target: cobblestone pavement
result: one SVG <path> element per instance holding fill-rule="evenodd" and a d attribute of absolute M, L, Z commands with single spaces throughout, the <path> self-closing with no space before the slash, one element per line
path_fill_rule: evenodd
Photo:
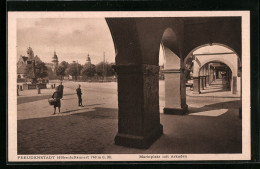
<path fill-rule="evenodd" d="M 118 146 L 114 144 L 114 138 L 117 132 L 117 84 L 113 82 L 109 83 L 81 83 L 83 95 L 83 103 L 84 107 L 77 107 L 77 97 L 74 91 L 79 83 L 70 82 L 64 83 L 64 98 L 62 104 L 61 113 L 52 116 L 53 107 L 49 106 L 47 100 L 54 90 L 48 89 L 41 90 L 43 94 L 39 96 L 32 91 L 21 93 L 20 101 L 17 107 L 18 111 L 17 116 L 18 122 L 17 126 L 18 148 L 18 154 L 93 154 L 106 153 L 110 154 L 131 153 L 237 153 L 241 152 L 242 133 L 241 120 L 238 116 L 238 109 L 241 104 L 239 98 L 201 97 L 193 97 L 187 96 L 187 102 L 190 114 L 185 116 L 167 115 L 161 114 L 161 123 L 164 128 L 164 133 L 150 148 L 145 150 Z M 160 83 L 160 110 L 164 105 L 164 97 L 163 80 Z"/>

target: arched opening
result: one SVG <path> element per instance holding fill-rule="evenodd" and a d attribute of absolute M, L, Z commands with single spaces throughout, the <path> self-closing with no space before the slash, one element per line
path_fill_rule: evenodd
<path fill-rule="evenodd" d="M 191 51 L 190 52 L 185 58 L 184 61 L 184 63 L 186 70 L 187 68 L 188 70 L 192 63 L 191 61 L 195 59 L 194 55 L 199 54 L 205 54 L 203 55 L 210 54 L 216 54 L 225 55 L 232 54 L 236 56 L 237 58 L 237 63 L 238 67 L 241 67 L 241 58 L 234 49 L 233 49 L 226 45 L 218 43 L 212 43 L 210 44 L 205 44 L 197 47 Z"/>
<path fill-rule="evenodd" d="M 164 93 L 159 92 L 162 94 L 159 96 L 165 100 L 163 102 L 161 98 L 160 100 L 160 112 L 164 112 L 166 114 L 185 114 L 188 110 L 188 108 L 186 104 L 185 83 L 184 74 L 181 69 L 183 63 L 182 62 L 181 58 L 178 56 L 179 52 L 178 40 L 176 35 L 174 31 L 170 28 L 167 28 L 163 33 L 160 48 L 160 53 L 159 55 L 160 59 L 158 60 L 163 60 L 163 67 L 164 68 L 159 71 L 163 74 L 163 80 L 160 81 L 160 90 Z"/>
<path fill-rule="evenodd" d="M 228 92 L 232 91 L 232 69 L 226 64 L 222 62 L 215 60 L 217 61 L 211 61 L 204 64 L 199 70 L 199 75 L 206 78 L 201 79 L 200 86 L 201 90 L 200 91 L 202 95 L 204 94 L 215 93 L 213 94 L 218 95 L 222 94 L 224 96 L 229 94 Z M 215 75 L 213 74 L 210 75 L 209 70 L 212 69 L 216 72 Z"/>
<path fill-rule="evenodd" d="M 235 107 L 237 112 L 241 106 L 241 98 L 240 100 L 241 92 L 240 94 L 241 88 L 240 83 L 241 77 L 239 77 L 240 57 L 230 48 L 226 47 L 226 45 L 218 44 L 213 44 L 209 45 L 207 44 L 196 48 L 184 59 L 185 64 L 185 68 L 191 72 L 191 76 L 187 81 L 192 84 L 192 88 L 186 90 L 187 94 L 187 103 L 189 106 L 189 113 L 192 115 L 197 113 L 200 114 L 199 111 L 205 112 L 204 115 L 211 115 L 214 111 L 209 110 L 206 103 L 215 103 L 213 104 L 208 104 L 213 107 L 221 113 L 223 106 L 229 108 Z M 201 104 L 204 102 L 206 104 Z"/>
<path fill-rule="evenodd" d="M 219 61 L 223 63 L 227 64 L 232 71 L 231 88 L 231 93 L 233 94 L 237 94 L 240 90 L 240 86 L 241 76 L 240 78 L 241 70 L 241 66 L 240 58 L 233 49 L 230 48 L 225 45 L 221 44 L 205 44 L 192 50 L 189 54 L 184 60 L 185 65 L 185 69 L 191 72 L 192 76 L 189 80 L 193 80 L 194 93 L 195 94 L 200 94 L 199 84 L 198 84 L 200 80 L 202 79 L 198 80 L 199 77 L 204 76 L 206 76 L 201 79 L 206 78 L 205 82 L 210 74 L 209 69 L 210 68 L 205 68 L 207 69 L 205 73 L 203 75 L 199 75 L 199 71 L 202 66 L 208 62 Z M 195 85 L 194 81 L 197 81 Z"/>

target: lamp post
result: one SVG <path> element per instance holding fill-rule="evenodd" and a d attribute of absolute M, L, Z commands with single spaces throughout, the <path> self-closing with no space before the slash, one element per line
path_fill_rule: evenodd
<path fill-rule="evenodd" d="M 74 74 L 74 79 L 76 82 L 76 73 L 74 72 L 76 68 L 76 61 L 73 61 L 73 65 L 74 69 L 72 72 L 73 72 L 72 75 L 73 76 Z"/>
<path fill-rule="evenodd" d="M 78 59 L 77 61 L 77 81 L 78 79 L 79 74 L 78 67 Z"/>

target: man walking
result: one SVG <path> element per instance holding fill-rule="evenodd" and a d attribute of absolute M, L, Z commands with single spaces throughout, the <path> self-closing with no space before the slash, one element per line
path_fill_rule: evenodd
<path fill-rule="evenodd" d="M 80 106 L 84 107 L 82 104 L 82 94 L 80 86 L 81 88 L 80 84 L 76 90 L 78 98 L 78 106 Z"/>
<path fill-rule="evenodd" d="M 59 87 L 58 85 L 58 90 L 60 93 L 61 100 L 63 97 L 63 92 L 64 86 L 63 86 L 61 81 Z"/>

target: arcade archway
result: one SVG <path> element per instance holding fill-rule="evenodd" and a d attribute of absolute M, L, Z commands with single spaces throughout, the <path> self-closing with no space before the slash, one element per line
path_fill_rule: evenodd
<path fill-rule="evenodd" d="M 187 55 L 196 48 L 204 44 L 222 43 L 233 48 L 240 57 L 241 53 L 241 18 L 216 18 L 210 17 L 208 18 L 105 18 L 108 24 L 114 41 L 116 54 L 116 63 L 115 70 L 118 75 L 118 132 L 114 142 L 119 145 L 142 148 L 146 148 L 162 134 L 162 125 L 160 124 L 158 82 L 159 65 L 158 65 L 160 44 L 162 43 L 165 55 L 169 55 L 174 62 L 168 64 L 165 68 L 164 73 L 169 73 L 168 79 L 175 79 L 170 86 L 175 93 L 170 95 L 170 106 L 168 110 L 174 114 L 182 114 L 186 112 L 187 108 L 186 102 L 185 71 L 184 61 Z"/>

